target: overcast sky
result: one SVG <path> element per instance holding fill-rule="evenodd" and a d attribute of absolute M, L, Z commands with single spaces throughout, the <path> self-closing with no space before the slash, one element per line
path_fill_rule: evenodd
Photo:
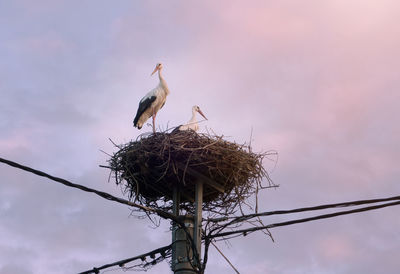
<path fill-rule="evenodd" d="M 157 61 L 164 64 L 163 73 L 171 92 L 156 121 L 161 128 L 183 123 L 190 118 L 192 105 L 198 104 L 210 121 L 201 124 L 201 132 L 207 127 L 237 143 L 247 142 L 252 134 L 253 151 L 278 150 L 279 161 L 271 176 L 279 188 L 261 193 L 260 212 L 337 202 L 400 195 L 400 127 L 399 118 L 400 86 L 400 3 L 391 0 L 273 1 L 138 1 L 2 0 L 0 7 L 0 156 L 84 185 L 121 196 L 121 189 L 108 180 L 108 171 L 97 167 L 109 158 L 99 150 L 115 152 L 108 138 L 123 144 L 152 128 L 146 126 L 140 131 L 131 126 L 140 98 L 158 84 L 158 77 L 149 77 Z M 0 164 L 0 274 L 44 273 L 74 273 L 143 253 L 170 243 L 169 223 L 164 221 L 159 229 L 152 229 L 149 221 L 130 217 L 129 208 L 103 199 Z M 274 243 L 261 232 L 218 245 L 241 273 L 327 273 L 399 273 L 400 228 L 399 207 L 273 229 Z M 234 273 L 211 246 L 208 273 Z M 168 265 L 162 262 L 146 273 L 170 273 Z M 264 219 L 265 223 L 287 219 L 283 218 Z M 124 273 L 117 269 L 110 273 Z M 273 168 L 266 162 L 268 171 Z"/>

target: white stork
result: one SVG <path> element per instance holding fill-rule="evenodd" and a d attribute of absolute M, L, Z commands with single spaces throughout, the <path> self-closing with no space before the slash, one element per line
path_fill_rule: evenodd
<path fill-rule="evenodd" d="M 153 121 L 153 131 L 155 134 L 155 120 L 157 113 L 165 104 L 167 95 L 170 93 L 166 82 L 162 76 L 161 71 L 163 67 L 161 63 L 158 63 L 155 68 L 151 75 L 158 71 L 159 81 L 160 79 L 158 86 L 149 92 L 143 97 L 139 103 L 139 107 L 138 108 L 137 113 L 134 119 L 134 126 L 141 130 L 144 123 L 151 117 Z"/>
<path fill-rule="evenodd" d="M 181 131 L 186 130 L 190 130 L 197 131 L 199 128 L 198 123 L 196 118 L 196 114 L 197 112 L 201 115 L 207 120 L 208 120 L 200 109 L 199 106 L 196 105 L 192 107 L 192 116 L 191 118 L 186 124 L 182 125 L 179 126 L 172 131 L 173 132 L 175 132 L 179 130 Z"/>

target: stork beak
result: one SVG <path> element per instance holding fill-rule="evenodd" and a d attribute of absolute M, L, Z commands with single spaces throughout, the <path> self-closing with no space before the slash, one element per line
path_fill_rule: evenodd
<path fill-rule="evenodd" d="M 151 76 L 157 71 L 159 70 L 159 66 L 156 66 L 154 70 L 151 74 Z"/>
<path fill-rule="evenodd" d="M 200 109 L 198 111 L 201 116 L 202 116 L 207 120 L 208 120 Z"/>

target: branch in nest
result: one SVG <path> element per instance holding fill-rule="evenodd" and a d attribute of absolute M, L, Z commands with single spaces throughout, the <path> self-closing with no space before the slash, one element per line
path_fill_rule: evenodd
<path fill-rule="evenodd" d="M 183 205 L 189 212 L 193 212 L 194 188 L 196 181 L 200 179 L 205 183 L 203 210 L 224 215 L 237 209 L 246 204 L 246 200 L 255 194 L 257 188 L 262 188 L 262 180 L 268 181 L 267 187 L 275 187 L 263 165 L 262 161 L 269 153 L 254 153 L 248 145 L 242 145 L 224 140 L 221 136 L 214 136 L 207 134 L 199 134 L 190 130 L 171 133 L 162 132 L 142 135 L 134 141 L 121 145 L 114 144 L 119 150 L 109 159 L 109 167 L 116 175 L 116 184 L 121 184 L 129 197 L 145 205 L 157 206 L 161 211 L 171 207 L 172 190 L 176 185 L 180 189 Z"/>

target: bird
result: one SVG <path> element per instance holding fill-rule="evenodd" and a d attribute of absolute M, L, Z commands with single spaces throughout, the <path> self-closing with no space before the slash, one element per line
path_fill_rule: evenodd
<path fill-rule="evenodd" d="M 196 118 L 196 114 L 197 112 L 201 115 L 207 120 L 208 120 L 201 110 L 200 111 L 200 107 L 196 105 L 195 104 L 192 108 L 192 116 L 190 120 L 185 124 L 177 127 L 171 132 L 174 133 L 178 131 L 192 130 L 196 132 L 199 128 L 198 123 Z"/>
<path fill-rule="evenodd" d="M 140 100 L 137 112 L 133 122 L 135 128 L 141 129 L 144 123 L 152 116 L 153 133 L 155 133 L 155 119 L 158 112 L 164 105 L 166 101 L 167 96 L 170 92 L 166 82 L 161 74 L 161 70 L 163 69 L 163 65 L 161 63 L 157 63 L 155 68 L 151 75 L 158 71 L 159 80 L 159 84 L 153 89 L 149 92 Z"/>

